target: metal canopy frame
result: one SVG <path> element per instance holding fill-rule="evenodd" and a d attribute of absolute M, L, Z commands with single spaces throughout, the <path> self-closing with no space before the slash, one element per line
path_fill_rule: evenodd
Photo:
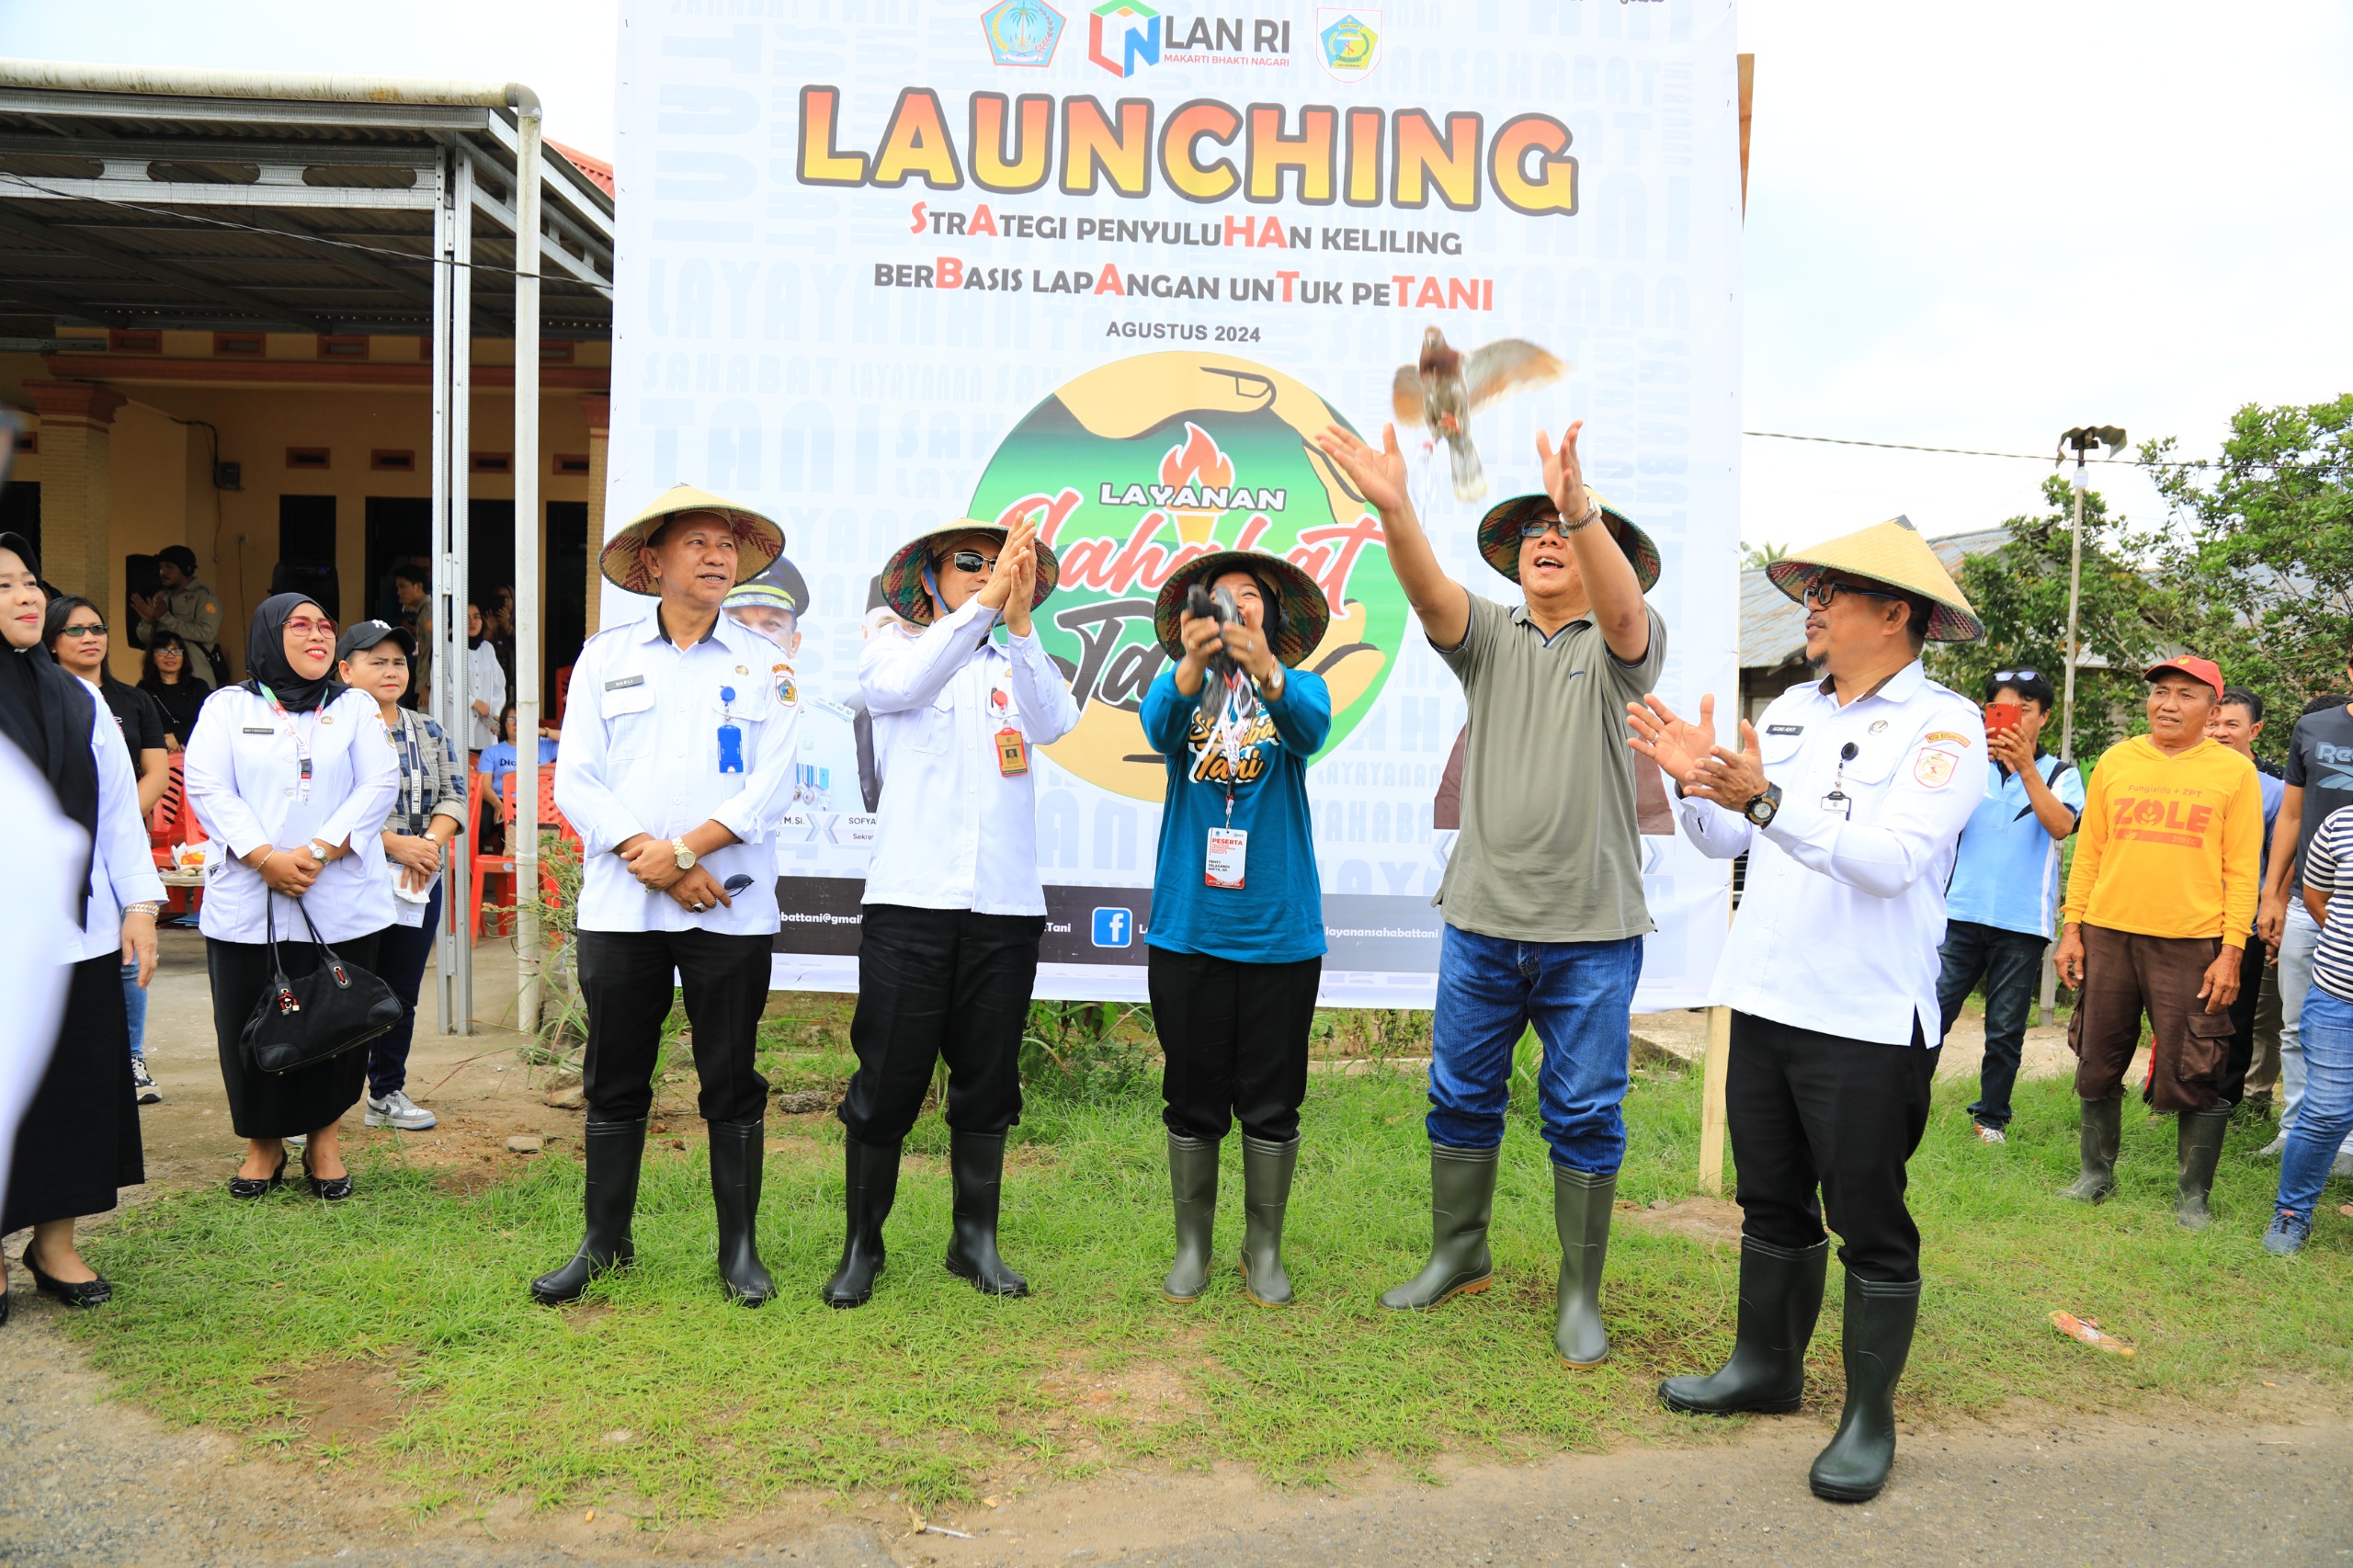
<path fill-rule="evenodd" d="M 0 315 L 88 327 L 415 334 L 430 339 L 436 719 L 457 739 L 471 718 L 467 675 L 471 360 L 474 335 L 515 338 L 517 727 L 528 746 L 539 732 L 539 376 L 541 336 L 610 337 L 613 250 L 612 199 L 568 159 L 543 160 L 540 100 L 521 85 L 185 73 L 0 59 Z M 517 778 L 517 1027 L 536 1028 L 539 999 L 538 795 Z M 438 1003 L 445 1032 L 472 1032 L 472 948 L 452 871 L 439 944 Z M 513 281 L 505 288 L 474 289 L 477 274 Z"/>

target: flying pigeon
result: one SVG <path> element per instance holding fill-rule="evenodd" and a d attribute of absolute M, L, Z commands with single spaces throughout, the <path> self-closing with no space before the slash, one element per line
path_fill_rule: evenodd
<path fill-rule="evenodd" d="M 1554 381 L 1569 368 L 1553 355 L 1522 339 L 1498 339 L 1465 354 L 1449 345 L 1438 326 L 1426 327 L 1418 363 L 1400 367 L 1395 375 L 1392 400 L 1397 418 L 1407 425 L 1425 425 L 1449 447 L 1454 493 L 1463 502 L 1476 501 L 1486 494 L 1487 482 L 1468 426 L 1469 416 L 1514 391 Z"/>

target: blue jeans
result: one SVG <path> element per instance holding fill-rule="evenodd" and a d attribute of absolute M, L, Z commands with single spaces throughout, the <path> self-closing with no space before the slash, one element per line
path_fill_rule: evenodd
<path fill-rule="evenodd" d="M 1434 1142 L 1461 1148 L 1493 1149 L 1503 1142 L 1514 1048 L 1531 1022 L 1543 1046 L 1539 1097 L 1544 1135 L 1556 1163 L 1589 1174 L 1612 1174 L 1621 1164 L 1626 1142 L 1620 1107 L 1628 1086 L 1630 1006 L 1643 961 L 1643 937 L 1586 943 L 1520 942 L 1470 933 L 1448 925 L 1443 929 L 1434 1022 L 1427 1134 Z"/>
<path fill-rule="evenodd" d="M 2012 1118 L 2011 1095 L 2021 1062 L 2023 1040 L 2048 939 L 1973 922 L 1951 921 L 1940 950 L 1942 968 L 1938 988 L 1942 1018 L 1941 1037 L 1948 1034 L 1982 976 L 1985 992 L 1985 1034 L 1979 1099 L 1969 1108 L 1974 1119 L 1989 1128 L 2005 1128 Z"/>
<path fill-rule="evenodd" d="M 121 966 L 120 974 L 128 1028 L 129 1049 L 132 1057 L 143 1056 L 143 1032 L 148 999 L 146 991 L 137 984 L 138 965 L 134 962 Z"/>
<path fill-rule="evenodd" d="M 2278 1207 L 2308 1219 L 2313 1214 L 2341 1140 L 2353 1129 L 2353 1006 L 2314 983 L 2303 997 L 2301 1032 L 2304 1074 L 2303 1096 L 2300 1115 L 2288 1135 L 2278 1194 Z"/>

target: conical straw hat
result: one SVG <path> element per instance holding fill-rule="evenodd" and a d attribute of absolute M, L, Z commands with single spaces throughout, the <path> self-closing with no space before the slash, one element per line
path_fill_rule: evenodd
<path fill-rule="evenodd" d="M 884 602 L 902 618 L 919 625 L 930 625 L 934 612 L 931 586 L 925 579 L 934 551 L 943 542 L 974 533 L 995 534 L 1001 546 L 1011 531 L 1006 525 L 966 517 L 925 531 L 904 544 L 888 559 L 877 579 Z M 1059 561 L 1056 552 L 1040 540 L 1035 545 L 1037 568 L 1031 609 L 1039 608 L 1054 590 L 1059 581 Z"/>
<path fill-rule="evenodd" d="M 1983 636 L 1984 628 L 1941 561 L 1905 517 L 1900 517 L 1790 553 L 1765 567 L 1768 579 L 1787 596 L 1802 603 L 1803 592 L 1824 569 L 1847 573 L 1924 597 L 1934 603 L 1927 631 L 1928 641 L 1966 642 Z"/>
<path fill-rule="evenodd" d="M 599 554 L 600 572 L 609 582 L 630 593 L 651 596 L 660 592 L 643 560 L 643 544 L 663 520 L 680 512 L 707 510 L 725 517 L 737 541 L 739 552 L 738 585 L 760 574 L 781 555 L 786 542 L 780 527 L 762 515 L 699 488 L 680 483 L 658 497 L 609 539 Z"/>

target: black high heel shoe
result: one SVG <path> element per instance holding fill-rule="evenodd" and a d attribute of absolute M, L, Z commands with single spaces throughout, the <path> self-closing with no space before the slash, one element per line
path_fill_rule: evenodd
<path fill-rule="evenodd" d="M 278 1164 L 271 1176 L 266 1178 L 250 1178 L 233 1176 L 228 1182 L 228 1190 L 233 1199 L 246 1200 L 258 1199 L 283 1186 L 285 1169 L 288 1162 L 286 1154 L 282 1150 Z"/>
<path fill-rule="evenodd" d="M 100 1276 L 85 1281 L 69 1283 L 58 1280 L 47 1275 L 31 1257 L 29 1246 L 23 1260 L 32 1274 L 37 1290 L 54 1298 L 70 1309 L 90 1309 L 105 1304 L 111 1299 L 112 1290 L 111 1283 Z"/>

